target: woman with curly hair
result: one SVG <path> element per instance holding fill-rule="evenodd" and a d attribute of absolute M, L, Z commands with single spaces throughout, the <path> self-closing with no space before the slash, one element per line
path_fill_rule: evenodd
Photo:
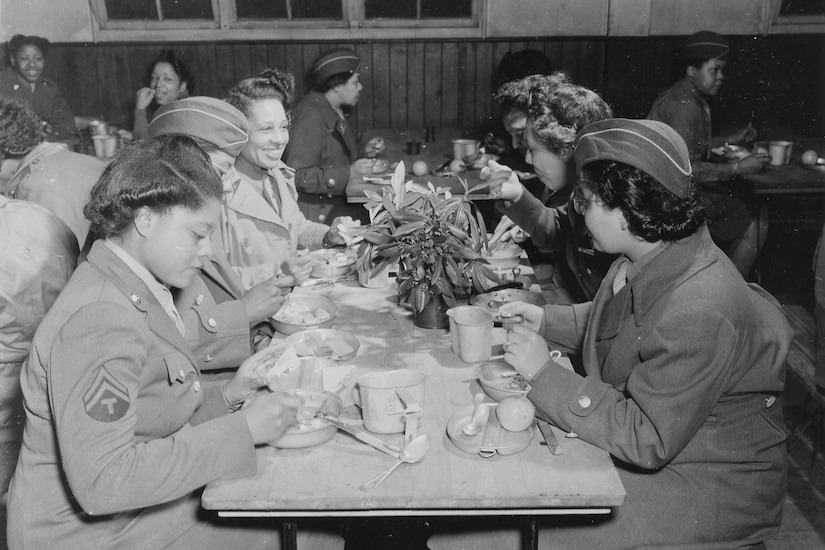
<path fill-rule="evenodd" d="M 194 93 L 194 77 L 183 62 L 175 54 L 173 50 L 165 50 L 151 63 L 148 76 L 149 86 L 137 90 L 132 138 L 138 140 L 148 137 L 148 125 L 158 108 L 180 98 L 186 98 Z"/>
<path fill-rule="evenodd" d="M 504 201 L 500 206 L 506 216 L 495 230 L 500 233 L 513 225 L 528 235 L 535 250 L 530 256 L 545 296 L 550 303 L 575 303 L 592 299 L 612 258 L 594 251 L 582 219 L 569 209 L 569 199 L 576 185 L 576 172 L 573 157 L 573 145 L 577 132 L 587 124 L 612 116 L 612 110 L 596 92 L 573 83 L 565 73 L 557 72 L 551 75 L 534 75 L 505 84 L 495 95 L 502 107 L 504 122 L 513 137 L 514 147 L 525 150 L 525 161 L 531 165 L 544 186 L 541 198 L 537 198 L 522 185 L 516 172 L 497 164 L 491 180 L 491 191 Z"/>
<path fill-rule="evenodd" d="M 747 285 L 729 258 L 712 242 L 694 181 L 688 149 L 681 137 L 666 124 L 647 120 L 610 119 L 585 126 L 576 140 L 574 158 L 582 176 L 571 203 L 583 215 L 597 249 L 618 255 L 592 302 L 567 306 L 507 304 L 499 311 L 503 317 L 522 315 L 526 326 L 516 326 L 505 344 L 505 359 L 532 385 L 528 398 L 535 404 L 538 416 L 612 454 L 626 492 L 626 501 L 609 516 L 572 527 L 570 522 L 546 522 L 541 530 L 542 548 L 765 548 L 761 543 L 779 530 L 785 493 L 787 468 L 786 436 L 781 397 L 785 379 L 784 362 L 793 334 L 777 302 L 759 287 Z M 584 360 L 584 375 L 565 369 L 549 360 L 548 344 L 557 349 L 580 350 Z"/>
<path fill-rule="evenodd" d="M 291 286 L 308 278 L 311 268 L 308 257 L 298 255 L 297 247 L 312 248 L 340 245 L 344 242 L 337 229 L 340 222 L 349 223 L 351 218 L 335 218 L 331 226 L 307 220 L 298 207 L 293 171 L 280 160 L 289 139 L 290 112 L 294 81 L 291 74 L 268 68 L 258 75 L 244 80 L 231 89 L 225 101 L 242 112 L 249 120 L 249 140 L 234 163 L 235 175 L 231 181 L 224 180 L 225 195 L 224 244 L 230 263 L 241 277 L 246 289 L 279 274 L 282 286 Z"/>
<path fill-rule="evenodd" d="M 65 223 L 76 236 L 79 247 L 83 247 L 89 228 L 89 222 L 83 214 L 83 207 L 89 199 L 89 192 L 105 168 L 105 163 L 95 157 L 70 151 L 65 144 L 45 141 L 47 137 L 36 114 L 25 105 L 11 98 L 0 98 L 0 193 L 8 197 L 33 202 L 48 209 Z"/>
<path fill-rule="evenodd" d="M 28 105 L 43 122 L 43 128 L 49 139 L 64 140 L 78 133 L 71 109 L 55 82 L 42 75 L 49 46 L 48 39 L 37 36 L 29 36 L 17 34 L 12 37 L 7 46 L 10 65 L 0 73 L 0 97 L 14 98 Z"/>

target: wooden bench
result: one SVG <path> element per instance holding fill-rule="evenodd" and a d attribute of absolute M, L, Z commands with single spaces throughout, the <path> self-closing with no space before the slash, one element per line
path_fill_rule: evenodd
<path fill-rule="evenodd" d="M 788 443 L 790 447 L 810 425 L 814 425 L 814 435 L 812 464 L 814 468 L 821 441 L 823 414 L 825 410 L 825 396 L 817 391 L 815 379 L 816 363 L 816 327 L 814 315 L 801 305 L 784 305 L 785 314 L 795 333 L 786 361 L 789 371 L 799 382 L 808 395 L 806 405 L 813 403 L 814 409 L 810 416 L 793 429 L 793 433 Z"/>

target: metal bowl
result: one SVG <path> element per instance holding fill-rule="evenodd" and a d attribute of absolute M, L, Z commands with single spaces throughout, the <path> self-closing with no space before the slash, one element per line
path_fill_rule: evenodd
<path fill-rule="evenodd" d="M 360 346 L 359 340 L 351 334 L 335 329 L 315 329 L 295 333 L 288 337 L 284 343 L 293 347 L 299 357 L 315 357 L 328 358 L 338 362 L 347 361 L 355 357 Z M 328 347 L 332 353 L 324 353 L 317 348 L 318 344 Z"/>
<path fill-rule="evenodd" d="M 311 276 L 316 278 L 341 277 L 350 274 L 354 269 L 355 263 L 357 259 L 355 255 L 344 251 L 338 250 L 318 249 L 307 254 L 312 262 Z"/>
<path fill-rule="evenodd" d="M 477 374 L 480 384 L 486 393 L 494 400 L 500 401 L 506 397 L 517 395 L 526 396 L 529 392 L 531 388 L 530 384 L 518 375 L 514 368 L 504 361 L 500 360 L 495 360 L 481 363 L 477 365 Z"/>
<path fill-rule="evenodd" d="M 324 296 L 303 294 L 290 294 L 286 303 L 272 318 L 272 323 L 276 331 L 286 335 L 290 335 L 300 331 L 331 327 L 337 314 L 338 309 L 334 302 Z M 308 313 L 315 312 L 319 309 L 323 310 L 330 315 L 328 319 L 315 321 L 310 318 L 302 321 L 297 318 L 304 312 Z"/>
<path fill-rule="evenodd" d="M 299 423 L 287 429 L 286 433 L 276 442 L 271 443 L 272 446 L 282 448 L 304 448 L 318 445 L 331 439 L 337 431 L 336 427 L 316 416 L 323 414 L 333 418 L 340 418 L 343 409 L 343 405 L 340 399 L 330 392 L 311 389 L 294 389 L 275 393 L 278 395 L 285 395 L 296 396 L 302 399 L 303 405 L 299 411 Z"/>
<path fill-rule="evenodd" d="M 523 302 L 536 305 L 543 305 L 544 301 L 543 296 L 526 290 L 508 288 L 480 294 L 473 296 L 470 300 L 471 305 L 481 307 L 486 309 L 495 315 L 496 321 L 500 321 L 498 314 L 498 310 L 502 305 L 512 302 Z"/>
<path fill-rule="evenodd" d="M 496 247 L 492 254 L 483 256 L 490 264 L 493 268 L 508 269 L 512 269 L 520 264 L 520 257 L 523 251 L 518 245 L 511 243 L 505 243 L 500 245 L 496 245 Z"/>

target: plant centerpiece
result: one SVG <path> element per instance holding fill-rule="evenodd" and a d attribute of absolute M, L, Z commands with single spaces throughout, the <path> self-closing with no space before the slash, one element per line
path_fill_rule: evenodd
<path fill-rule="evenodd" d="M 484 185 L 469 189 L 465 180 L 461 180 L 464 190 L 463 195 L 453 195 L 446 189 L 436 188 L 430 183 L 425 187 L 405 180 L 405 166 L 401 161 L 396 168 L 390 184 L 379 193 L 365 190 L 371 224 L 353 230 L 362 239 L 358 249 L 357 269 L 376 275 L 395 262 L 399 263 L 398 286 L 400 301 L 412 306 L 415 320 L 427 316 L 422 314 L 436 308 L 442 314 L 450 307 L 454 306 L 458 297 L 469 295 L 472 291 L 483 292 L 498 282 L 498 277 L 480 253 L 487 248 L 487 231 L 482 215 L 468 198 L 469 194 Z M 447 325 L 446 315 L 437 322 L 439 328 Z M 420 327 L 428 324 L 425 319 L 421 319 Z"/>

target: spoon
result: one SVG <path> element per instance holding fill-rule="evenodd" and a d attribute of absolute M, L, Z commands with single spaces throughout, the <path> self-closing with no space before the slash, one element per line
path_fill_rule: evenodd
<path fill-rule="evenodd" d="M 360 486 L 359 489 L 363 491 L 370 491 L 374 489 L 379 485 L 396 469 L 404 463 L 415 463 L 423 459 L 429 449 L 431 441 L 429 435 L 424 434 L 417 437 L 408 443 L 399 456 L 399 460 L 388 469 Z"/>
<path fill-rule="evenodd" d="M 485 406 L 481 405 L 484 399 L 484 395 L 481 393 L 476 393 L 474 396 L 474 410 L 470 421 L 462 428 L 462 432 L 466 435 L 470 436 L 474 436 L 481 432 L 482 428 L 489 413 L 489 409 Z"/>

